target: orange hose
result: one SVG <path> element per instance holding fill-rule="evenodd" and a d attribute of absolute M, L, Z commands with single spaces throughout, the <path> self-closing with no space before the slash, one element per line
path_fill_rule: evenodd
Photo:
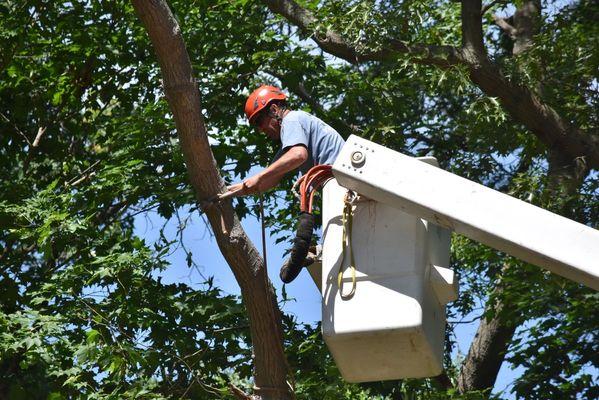
<path fill-rule="evenodd" d="M 320 182 L 319 183 L 318 187 L 316 188 L 311 192 L 309 201 L 308 212 L 312 213 L 313 200 L 314 196 L 317 190 L 316 189 L 319 189 L 331 179 L 332 179 L 332 175 L 325 178 Z"/>
<path fill-rule="evenodd" d="M 329 180 L 333 177 L 332 172 L 332 165 L 317 165 L 312 168 L 296 182 L 294 186 L 299 186 L 300 200 L 300 211 L 312 213 L 313 200 L 315 192 Z"/>

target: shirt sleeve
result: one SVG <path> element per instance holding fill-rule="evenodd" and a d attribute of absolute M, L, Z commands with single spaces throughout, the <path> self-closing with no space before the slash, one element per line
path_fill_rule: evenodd
<path fill-rule="evenodd" d="M 297 120 L 293 120 L 285 121 L 284 119 L 281 129 L 281 138 L 282 150 L 285 151 L 294 146 L 298 145 L 302 145 L 308 148 L 308 137 L 301 124 Z"/>
<path fill-rule="evenodd" d="M 272 164 L 273 163 L 277 161 L 284 153 L 284 152 L 283 148 L 279 148 L 275 155 L 272 159 L 270 163 Z"/>

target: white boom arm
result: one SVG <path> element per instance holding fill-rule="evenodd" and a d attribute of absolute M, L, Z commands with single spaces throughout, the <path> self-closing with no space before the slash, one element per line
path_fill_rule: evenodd
<path fill-rule="evenodd" d="M 340 185 L 388 205 L 455 231 L 475 240 L 569 279 L 599 291 L 599 231 L 433 166 L 356 136 L 351 135 L 333 166 L 333 173 Z"/>

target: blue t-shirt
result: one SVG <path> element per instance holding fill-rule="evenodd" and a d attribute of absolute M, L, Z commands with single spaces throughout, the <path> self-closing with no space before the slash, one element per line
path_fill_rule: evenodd
<path fill-rule="evenodd" d="M 315 165 L 322 164 L 333 164 L 341 149 L 345 142 L 338 132 L 317 117 L 303 111 L 291 111 L 282 119 L 280 136 L 281 142 L 281 148 L 273 160 L 276 160 L 292 146 L 303 145 L 308 149 L 308 159 L 299 168 L 302 173 L 306 173 L 309 169 Z"/>

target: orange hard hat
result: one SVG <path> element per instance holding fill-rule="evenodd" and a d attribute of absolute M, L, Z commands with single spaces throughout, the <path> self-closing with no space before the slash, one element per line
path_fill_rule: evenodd
<path fill-rule="evenodd" d="M 278 88 L 274 86 L 262 85 L 250 94 L 245 104 L 245 113 L 248 120 L 252 123 L 257 114 L 275 100 L 286 100 L 287 96 Z"/>

